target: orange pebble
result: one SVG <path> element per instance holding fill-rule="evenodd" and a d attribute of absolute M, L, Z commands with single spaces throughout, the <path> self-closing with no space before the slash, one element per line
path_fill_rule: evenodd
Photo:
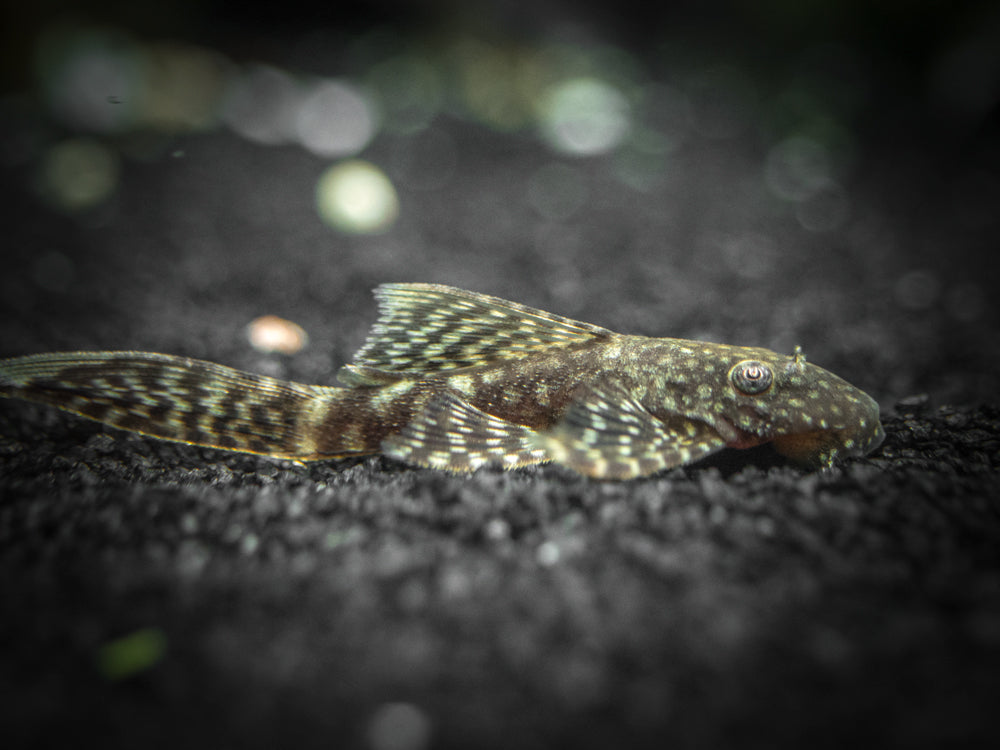
<path fill-rule="evenodd" d="M 266 315 L 254 319 L 247 327 L 247 336 L 252 346 L 260 352 L 277 352 L 285 354 L 293 354 L 302 350 L 308 344 L 308 335 L 298 324 L 274 315 Z"/>

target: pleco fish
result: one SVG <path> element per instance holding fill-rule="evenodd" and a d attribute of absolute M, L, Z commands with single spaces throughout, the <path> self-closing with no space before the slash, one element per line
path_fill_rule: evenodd
<path fill-rule="evenodd" d="M 390 283 L 376 289 L 380 315 L 364 346 L 337 375 L 344 387 L 328 387 L 288 382 L 183 357 L 137 352 L 77 352 L 34 355 L 0 361 L 0 395 L 48 404 L 119 428 L 174 441 L 302 461 L 380 453 L 412 464 L 463 473 L 491 463 L 510 468 L 553 461 L 595 478 L 628 479 L 695 461 L 726 447 L 747 448 L 771 441 L 780 454 L 810 468 L 829 466 L 836 458 L 869 453 L 884 439 L 877 402 L 832 373 L 807 362 L 799 349 L 790 357 L 762 348 L 626 335 L 488 296 L 439 285 Z"/>

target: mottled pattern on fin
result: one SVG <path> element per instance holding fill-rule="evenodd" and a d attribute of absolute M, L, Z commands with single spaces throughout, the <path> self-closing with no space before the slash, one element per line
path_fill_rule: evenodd
<path fill-rule="evenodd" d="M 536 444 L 543 448 L 550 459 L 591 477 L 605 479 L 628 479 L 647 475 L 696 460 L 724 447 L 725 440 L 708 424 L 681 416 L 664 421 L 652 415 L 639 403 L 621 389 L 590 390 L 570 407 L 553 428 L 535 436 Z"/>
<path fill-rule="evenodd" d="M 505 300 L 444 286 L 427 284 L 387 284 L 376 288 L 375 295 L 379 304 L 379 318 L 365 343 L 353 360 L 353 366 L 409 373 L 430 373 L 521 357 L 552 347 L 569 345 L 611 335 L 607 329 L 576 321 Z"/>
<path fill-rule="evenodd" d="M 418 416 L 402 430 L 386 439 L 381 446 L 384 454 L 393 458 L 427 467 L 457 472 L 469 472 L 486 464 L 496 462 L 508 468 L 538 463 L 547 459 L 544 450 L 535 445 L 533 440 L 534 432 L 529 428 L 502 420 L 477 409 L 453 392 L 447 392 L 433 399 Z"/>
<path fill-rule="evenodd" d="M 314 408 L 324 411 L 337 389 L 291 383 L 198 360 L 145 352 L 68 352 L 0 360 L 0 396 L 13 396 L 61 408 L 121 429 L 192 444 L 284 457 L 310 457 L 316 449 L 306 424 Z"/>

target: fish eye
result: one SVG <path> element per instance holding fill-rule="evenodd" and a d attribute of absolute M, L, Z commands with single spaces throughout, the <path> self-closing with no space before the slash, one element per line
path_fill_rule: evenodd
<path fill-rule="evenodd" d="M 757 395 L 766 391 L 771 387 L 773 380 L 773 375 L 770 367 L 759 361 L 748 360 L 737 363 L 730 371 L 729 376 L 734 387 L 740 392 L 747 395 Z"/>

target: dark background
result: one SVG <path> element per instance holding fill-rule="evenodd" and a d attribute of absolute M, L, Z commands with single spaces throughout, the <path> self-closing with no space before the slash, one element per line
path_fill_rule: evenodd
<path fill-rule="evenodd" d="M 85 737 L 114 746 L 349 746 L 383 748 L 640 744 L 838 746 L 863 740 L 894 746 L 985 745 L 997 739 L 994 711 L 1000 671 L 1000 516 L 996 490 L 1000 426 L 996 240 L 1000 206 L 1000 16 L 992 4 L 814 2 L 619 4 L 389 2 L 251 7 L 189 2 L 150 11 L 124 3 L 44 3 L 6 8 L 2 34 L 0 356 L 69 349 L 139 349 L 188 355 L 307 382 L 328 383 L 361 343 L 376 313 L 369 289 L 384 281 L 450 282 L 625 331 L 804 351 L 880 401 L 888 439 L 876 454 L 815 475 L 782 465 L 765 451 L 731 455 L 641 481 L 600 484 L 553 467 L 452 477 L 377 459 L 303 466 L 149 441 L 27 404 L 0 401 L 0 712 L 8 746 L 41 747 Z M 263 64 L 297 82 L 335 78 L 376 101 L 380 124 L 359 151 L 321 156 L 289 136 L 281 144 L 253 141 L 222 110 L 228 85 Z M 624 100 L 628 131 L 600 154 L 562 154 L 545 136 L 540 109 L 552 84 L 579 78 L 602 80 Z M 328 167 L 355 157 L 374 165 L 395 187 L 399 217 L 381 233 L 347 233 L 322 220 L 315 186 Z M 260 352 L 247 343 L 245 325 L 270 312 L 303 326 L 310 344 L 294 356 Z M 94 59 L 115 71 L 93 106 Z M 194 111 L 170 107 L 205 89 Z"/>

